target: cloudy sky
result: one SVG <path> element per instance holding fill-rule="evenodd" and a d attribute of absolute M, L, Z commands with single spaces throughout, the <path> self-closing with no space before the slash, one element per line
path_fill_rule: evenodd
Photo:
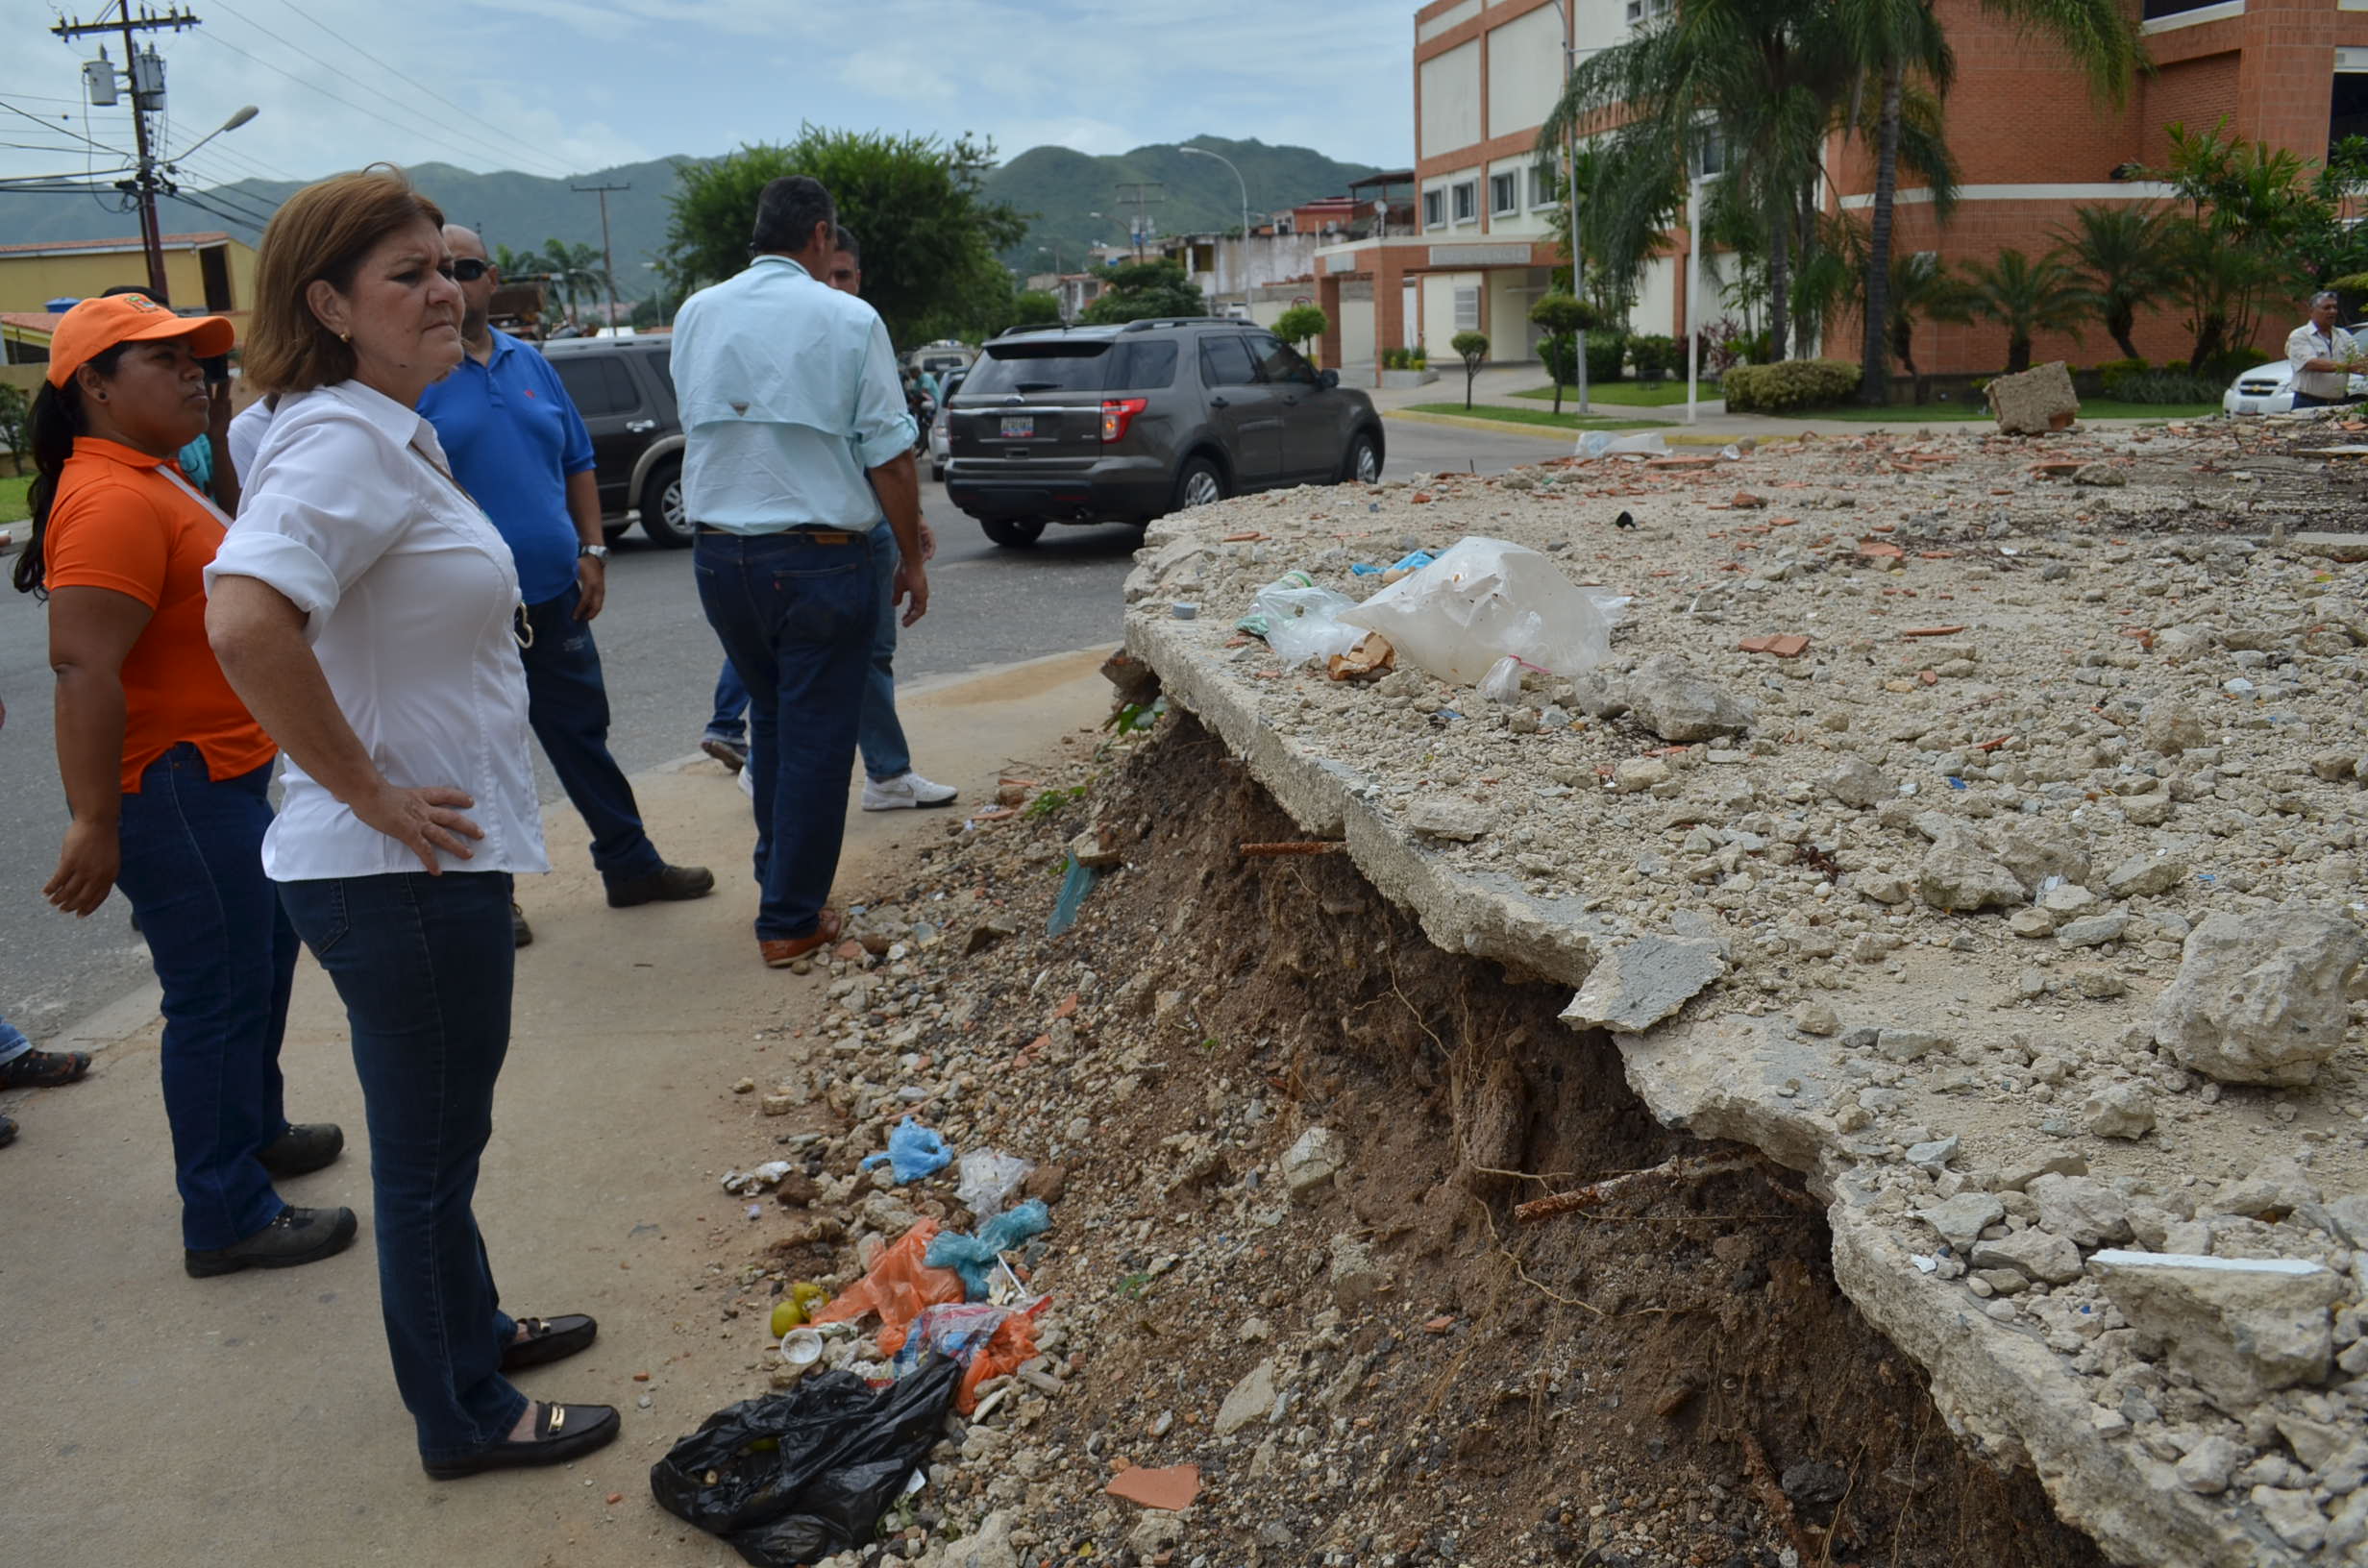
<path fill-rule="evenodd" d="M 718 153 L 743 141 L 786 138 L 805 120 L 834 128 L 992 136 L 1003 157 L 1048 142 L 1098 154 L 1203 134 L 1310 146 L 1338 159 L 1401 166 L 1411 156 L 1412 0 L 1204 0 L 1191 9 L 1120 0 L 860 0 L 839 5 L 739 0 L 192 0 L 202 27 L 153 36 L 168 67 L 168 150 L 185 150 L 244 103 L 262 113 L 192 157 L 184 171 L 203 179 L 309 178 L 381 159 L 564 175 L 666 155 Z M 59 13 L 47 0 L 0 0 L 0 177 L 109 166 L 104 149 L 132 146 L 128 113 L 82 107 L 79 69 L 100 40 L 68 44 L 48 35 Z"/>

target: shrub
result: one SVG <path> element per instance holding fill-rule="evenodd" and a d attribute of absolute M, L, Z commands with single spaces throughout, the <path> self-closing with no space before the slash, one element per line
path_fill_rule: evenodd
<path fill-rule="evenodd" d="M 1417 370 L 1427 370 L 1427 348 L 1418 346 L 1412 350 L 1410 354 L 1408 367 Z"/>
<path fill-rule="evenodd" d="M 1403 348 L 1386 348 L 1381 351 L 1381 365 L 1384 370 L 1401 370 L 1410 368 L 1411 352 Z"/>
<path fill-rule="evenodd" d="M 2124 375 L 2107 383 L 2107 396 L 2120 401 L 2149 405 L 2192 404 L 2218 404 L 2226 382 L 2174 369 L 2164 370 Z"/>
<path fill-rule="evenodd" d="M 1631 364 L 1640 376 L 1669 375 L 1681 369 L 1683 361 L 1682 347 L 1674 337 L 1665 334 L 1640 334 L 1630 339 L 1628 349 Z"/>
<path fill-rule="evenodd" d="M 2101 362 L 2095 369 L 2105 397 L 2117 399 L 2123 397 L 2119 387 L 2132 376 L 2142 376 L 2150 370 L 2149 362 L 2142 358 L 2122 358 Z"/>
<path fill-rule="evenodd" d="M 1861 384 L 1861 370 L 1857 363 L 1831 359 L 1787 361 L 1762 366 L 1737 365 L 1727 370 L 1721 381 L 1728 411 L 1778 412 L 1832 405 L 1847 400 Z"/>
<path fill-rule="evenodd" d="M 1272 329 L 1277 336 L 1288 342 L 1301 347 L 1304 353 L 1308 343 L 1322 336 L 1330 326 L 1327 315 L 1319 307 L 1314 306 L 1295 306 L 1282 312 Z"/>
<path fill-rule="evenodd" d="M 1614 327 L 1590 331 L 1587 339 L 1587 361 L 1590 382 L 1604 383 L 1618 381 L 1622 377 L 1622 365 L 1627 355 L 1629 339 L 1625 328 Z"/>

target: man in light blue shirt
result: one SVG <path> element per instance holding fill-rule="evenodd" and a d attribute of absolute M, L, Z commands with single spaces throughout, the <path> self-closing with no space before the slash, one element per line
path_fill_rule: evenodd
<path fill-rule="evenodd" d="M 901 625 L 913 625 L 927 607 L 912 419 L 905 408 L 887 331 L 872 306 L 821 282 L 835 245 L 836 207 L 819 182 L 799 175 L 770 182 L 759 198 L 750 267 L 686 301 L 676 318 L 672 365 L 685 438 L 684 506 L 697 529 L 694 565 L 704 613 L 749 690 L 759 907 L 755 927 L 764 963 L 787 968 L 838 939 L 841 917 L 825 905 L 838 861 L 868 661 L 881 601 L 867 534 L 882 512 L 900 548 L 887 604 L 906 603 Z"/>

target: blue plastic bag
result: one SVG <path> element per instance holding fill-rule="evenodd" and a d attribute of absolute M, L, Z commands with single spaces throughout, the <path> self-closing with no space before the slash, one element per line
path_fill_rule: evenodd
<path fill-rule="evenodd" d="M 898 1185 L 925 1179 L 946 1166 L 952 1160 L 952 1153 L 936 1131 L 918 1124 L 908 1116 L 892 1130 L 887 1152 L 867 1157 L 860 1164 L 860 1168 L 868 1170 L 882 1163 L 889 1163 Z"/>
<path fill-rule="evenodd" d="M 1001 1253 L 1015 1250 L 1049 1227 L 1048 1210 L 1042 1199 L 1033 1199 L 987 1219 L 974 1237 L 943 1232 L 931 1241 L 924 1261 L 930 1266 L 952 1269 L 961 1276 L 969 1301 L 979 1302 L 989 1294 L 988 1275 Z"/>

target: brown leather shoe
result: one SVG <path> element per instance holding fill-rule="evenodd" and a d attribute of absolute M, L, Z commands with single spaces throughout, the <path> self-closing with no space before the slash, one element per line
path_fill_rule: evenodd
<path fill-rule="evenodd" d="M 840 912 L 826 908 L 821 913 L 815 931 L 807 936 L 794 939 L 760 939 L 760 952 L 765 966 L 777 968 L 787 968 L 799 959 L 805 958 L 836 942 L 840 936 L 843 922 Z"/>

